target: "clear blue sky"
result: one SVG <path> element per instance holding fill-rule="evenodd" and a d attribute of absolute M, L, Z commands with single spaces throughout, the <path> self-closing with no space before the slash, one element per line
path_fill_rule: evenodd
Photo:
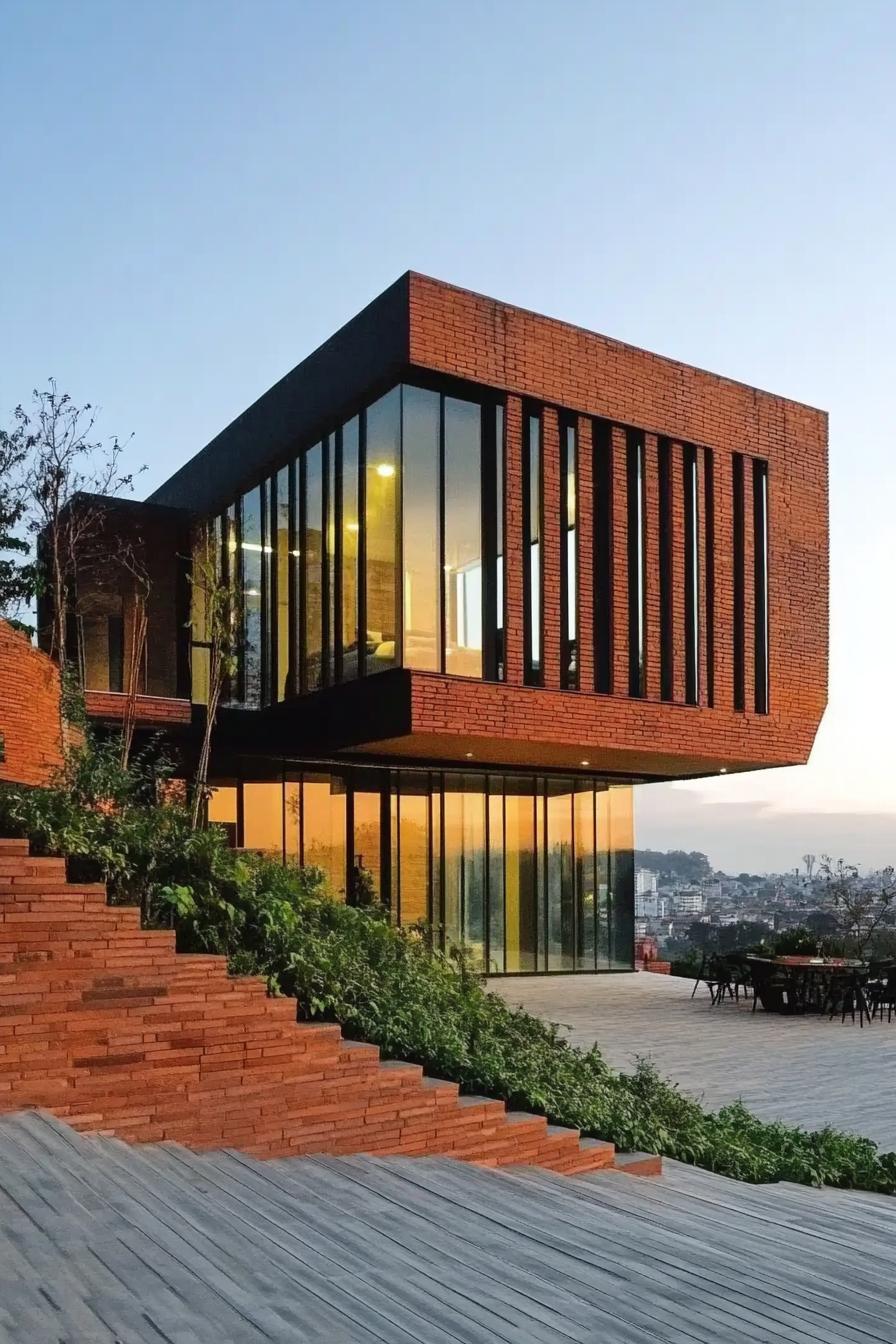
<path fill-rule="evenodd" d="M 0 414 L 53 374 L 76 398 L 101 404 L 103 431 L 135 434 L 132 455 L 148 491 L 369 299 L 409 266 L 824 407 L 831 412 L 833 561 L 832 700 L 827 722 L 809 769 L 712 782 L 694 792 L 654 787 L 639 799 L 641 841 L 706 848 L 717 862 L 756 870 L 796 863 L 807 846 L 870 861 L 896 856 L 892 506 L 896 490 L 891 402 L 896 344 L 896 79 L 896 3 L 744 0 L 536 0 L 289 0 L 162 0 L 153 4 L 70 0 L 6 0 L 0 8 L 0 168 L 4 200 L 0 221 Z"/>

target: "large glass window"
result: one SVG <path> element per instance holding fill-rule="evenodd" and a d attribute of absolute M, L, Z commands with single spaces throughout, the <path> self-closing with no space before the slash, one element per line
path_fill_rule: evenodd
<path fill-rule="evenodd" d="M 336 679 L 337 622 L 339 561 L 341 554 L 339 514 L 341 510 L 337 478 L 337 436 L 334 432 L 324 440 L 326 481 L 325 569 L 324 584 L 326 594 L 324 643 L 326 651 L 325 660 L 325 679 L 327 684 L 333 684 Z"/>
<path fill-rule="evenodd" d="M 368 409 L 366 415 L 365 505 L 366 623 L 366 671 L 371 674 L 400 664 L 399 633 L 399 532 L 398 499 L 400 455 L 400 388 L 395 388 Z"/>
<path fill-rule="evenodd" d="M 243 644 L 243 701 L 248 707 L 257 708 L 261 703 L 262 681 L 262 516 L 261 489 L 257 488 L 242 496 L 240 516 L 241 530 Z"/>
<path fill-rule="evenodd" d="M 282 701 L 290 694 L 292 681 L 292 627 L 290 619 L 291 530 L 290 517 L 290 469 L 286 466 L 277 473 L 275 506 L 276 516 L 276 571 L 276 700 Z"/>
<path fill-rule="evenodd" d="M 403 543 L 403 665 L 421 670 L 438 671 L 440 667 L 441 626 L 440 575 L 440 397 L 438 393 L 406 385 L 403 390 L 402 421 L 402 521 Z"/>
<path fill-rule="evenodd" d="M 208 818 L 226 826 L 233 843 L 322 869 L 330 896 L 362 904 L 381 899 L 402 926 L 431 921 L 437 946 L 465 946 L 472 965 L 494 974 L 631 968 L 633 948 L 633 847 L 631 790 L 586 779 L 354 766 L 336 770 L 323 765 L 246 779 L 236 786 L 230 781 L 214 781 Z"/>
<path fill-rule="evenodd" d="M 304 661 L 303 690 L 315 691 L 322 685 L 324 620 L 323 569 L 324 542 L 323 529 L 323 445 L 319 443 L 306 451 L 304 465 L 304 489 L 303 534 L 301 548 L 303 566 L 304 616 Z"/>
<path fill-rule="evenodd" d="M 505 968 L 508 973 L 535 972 L 537 951 L 536 936 L 537 869 L 536 848 L 536 799 L 533 780 L 512 777 L 505 780 Z"/>
<path fill-rule="evenodd" d="M 481 407 L 477 404 L 446 396 L 444 404 L 445 437 L 444 460 L 444 559 L 445 672 L 472 677 L 482 677 L 483 577 L 481 525 Z"/>
<path fill-rule="evenodd" d="M 342 431 L 342 516 L 341 520 L 342 544 L 341 677 L 350 681 L 359 675 L 359 552 L 360 534 L 359 489 L 359 420 L 357 415 L 344 425 Z"/>

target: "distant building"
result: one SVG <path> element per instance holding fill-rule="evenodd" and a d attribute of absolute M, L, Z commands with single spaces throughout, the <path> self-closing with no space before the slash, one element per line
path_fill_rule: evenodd
<path fill-rule="evenodd" d="M 685 887 L 679 889 L 675 898 L 677 915 L 701 916 L 704 908 L 704 895 L 701 887 Z"/>

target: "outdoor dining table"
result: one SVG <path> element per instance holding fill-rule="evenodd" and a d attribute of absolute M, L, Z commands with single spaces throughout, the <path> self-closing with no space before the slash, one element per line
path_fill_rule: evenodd
<path fill-rule="evenodd" d="M 760 985 L 756 993 L 765 1011 L 792 1014 L 821 1011 L 827 997 L 827 990 L 831 976 L 848 971 L 854 972 L 861 986 L 867 983 L 871 971 L 866 962 L 844 958 L 825 958 L 793 955 L 766 959 L 754 958 L 750 960 L 762 961 L 784 972 L 783 983 L 779 974 L 766 985 Z"/>

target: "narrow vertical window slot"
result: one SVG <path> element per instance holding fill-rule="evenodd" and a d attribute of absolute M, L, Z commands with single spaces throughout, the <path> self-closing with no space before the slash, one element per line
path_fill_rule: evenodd
<path fill-rule="evenodd" d="M 658 543 L 659 571 L 658 578 L 660 609 L 660 694 L 664 701 L 674 701 L 674 649 L 673 536 L 672 481 L 672 448 L 668 439 L 663 438 L 658 441 L 658 474 L 659 480 L 658 503 Z"/>
<path fill-rule="evenodd" d="M 577 604 L 577 550 L 577 437 L 575 421 L 561 421 L 560 430 L 561 474 L 560 490 L 561 580 L 561 643 L 560 658 L 561 686 L 566 689 L 578 689 L 577 635 L 578 631 Z"/>
<path fill-rule="evenodd" d="M 714 462 L 712 450 L 704 449 L 704 496 L 705 582 L 706 598 L 705 602 L 706 622 L 705 638 L 706 656 L 706 700 L 709 707 L 714 706 L 715 672 L 715 519 Z"/>
<path fill-rule="evenodd" d="M 612 691 L 613 631 L 613 555 L 612 430 L 608 422 L 596 421 L 593 426 L 593 522 L 594 526 L 593 553 L 594 572 L 593 577 L 593 610 L 595 691 L 608 694 Z"/>
<path fill-rule="evenodd" d="M 744 459 L 742 454 L 734 454 L 732 471 L 733 491 L 732 509 L 733 527 L 733 695 L 735 710 L 742 712 L 745 708 L 745 572 L 744 503 Z"/>
<path fill-rule="evenodd" d="M 754 458 L 753 465 L 754 586 L 755 637 L 754 642 L 755 672 L 755 711 L 760 714 L 769 713 L 769 543 L 768 520 L 768 463 Z"/>
<path fill-rule="evenodd" d="M 526 684 L 541 685 L 542 599 L 542 514 L 543 502 L 541 456 L 541 415 L 530 411 L 525 418 L 524 452 L 524 615 L 525 664 L 524 673 Z"/>
<path fill-rule="evenodd" d="M 629 693 L 632 697 L 645 698 L 646 692 L 646 553 L 645 508 L 645 453 L 643 436 L 636 431 L 629 431 L 627 438 L 627 512 L 629 627 Z"/>
<path fill-rule="evenodd" d="M 685 586 L 685 699 L 688 704 L 698 705 L 700 692 L 699 675 L 700 623 L 699 585 L 699 513 L 697 451 L 693 445 L 685 445 L 683 455 L 684 513 L 685 535 L 684 576 Z"/>

